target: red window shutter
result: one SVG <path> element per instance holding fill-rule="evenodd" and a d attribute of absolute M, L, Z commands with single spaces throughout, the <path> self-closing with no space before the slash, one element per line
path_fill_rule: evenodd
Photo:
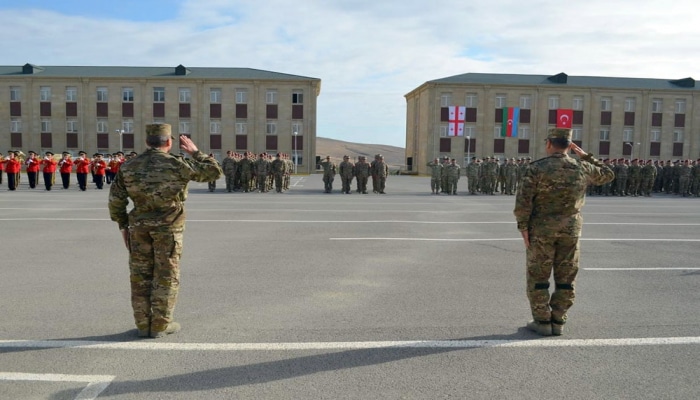
<path fill-rule="evenodd" d="M 122 117 L 133 118 L 134 116 L 134 103 L 122 103 Z"/>
<path fill-rule="evenodd" d="M 685 114 L 675 114 L 674 119 L 674 127 L 684 127 L 685 125 Z"/>
<path fill-rule="evenodd" d="M 557 121 L 557 110 L 555 109 L 553 110 L 549 110 L 548 115 L 548 124 L 552 125 L 556 125 Z"/>
<path fill-rule="evenodd" d="M 275 104 L 268 104 L 266 107 L 266 118 L 269 119 L 277 119 L 278 117 L 278 106 Z"/>
<path fill-rule="evenodd" d="M 650 156 L 660 156 L 660 148 L 661 143 L 659 142 L 651 142 L 650 145 Z"/>
<path fill-rule="evenodd" d="M 222 147 L 222 135 L 215 134 L 217 135 L 210 135 L 210 149 L 215 150 L 220 150 Z"/>
<path fill-rule="evenodd" d="M 179 117 L 182 118 L 190 118 L 191 116 L 191 105 L 188 103 L 180 103 L 179 106 Z"/>
<path fill-rule="evenodd" d="M 494 122 L 497 123 L 502 123 L 503 121 L 503 109 L 495 109 L 495 115 Z"/>
<path fill-rule="evenodd" d="M 440 142 L 439 146 L 440 148 L 440 152 L 444 153 L 448 153 L 451 152 L 451 138 L 440 138 Z"/>
<path fill-rule="evenodd" d="M 135 135 L 132 133 L 124 133 L 126 134 L 122 134 L 122 147 L 125 149 L 134 149 Z"/>
<path fill-rule="evenodd" d="M 247 117 L 247 104 L 236 104 L 236 118 L 242 119 L 246 119 Z"/>
<path fill-rule="evenodd" d="M 21 102 L 11 102 L 10 105 L 10 116 L 21 116 Z"/>
<path fill-rule="evenodd" d="M 526 139 L 519 139 L 518 142 L 518 153 L 521 154 L 529 154 L 529 148 L 530 140 Z"/>
<path fill-rule="evenodd" d="M 676 157 L 682 157 L 683 155 L 683 143 L 673 143 L 673 156 Z"/>
<path fill-rule="evenodd" d="M 22 146 L 22 134 L 19 132 L 14 132 L 12 133 L 11 134 L 11 140 L 10 146 L 13 148 L 21 148 Z"/>
<path fill-rule="evenodd" d="M 475 108 L 466 108 L 465 113 L 465 122 L 467 122 L 472 123 L 477 122 L 477 109 Z"/>
<path fill-rule="evenodd" d="M 599 155 L 609 155 L 610 142 L 608 141 L 600 141 L 599 144 Z M 630 146 L 625 146 L 628 147 Z"/>
<path fill-rule="evenodd" d="M 662 125 L 662 113 L 652 113 L 652 121 L 651 125 L 654 127 L 661 127 Z"/>
<path fill-rule="evenodd" d="M 612 116 L 612 112 L 610 111 L 602 111 L 601 114 L 601 120 L 600 124 L 606 126 L 610 126 L 611 124 Z"/>
<path fill-rule="evenodd" d="M 73 149 L 77 149 L 78 147 L 78 134 L 76 133 L 67 133 L 66 136 L 66 148 Z"/>
<path fill-rule="evenodd" d="M 494 153 L 504 153 L 505 151 L 505 139 L 494 139 L 494 143 L 493 148 Z"/>
<path fill-rule="evenodd" d="M 440 116 L 441 122 L 448 122 L 449 120 L 449 108 L 447 107 L 441 107 L 440 112 Z"/>
<path fill-rule="evenodd" d="M 632 148 L 634 147 L 627 144 L 629 142 L 623 142 L 622 145 L 622 155 L 626 156 L 630 156 L 632 153 Z"/>
<path fill-rule="evenodd" d="M 531 121 L 531 110 L 529 109 L 520 109 L 520 113 L 519 120 L 520 123 L 530 123 Z"/>
<path fill-rule="evenodd" d="M 99 133 L 101 134 L 97 134 L 97 148 L 100 149 L 105 149 L 109 148 L 109 134 L 103 133 Z"/>
<path fill-rule="evenodd" d="M 236 135 L 236 140 L 235 138 L 236 145 L 236 149 L 239 150 L 247 150 L 247 135 Z"/>
<path fill-rule="evenodd" d="M 164 118 L 165 116 L 165 104 L 163 103 L 153 103 L 153 117 L 156 118 Z"/>
<path fill-rule="evenodd" d="M 573 111 L 573 118 L 572 123 L 575 125 L 581 125 L 583 124 L 584 116 L 584 112 L 579 110 L 577 111 L 575 111 L 577 110 Z"/>
<path fill-rule="evenodd" d="M 303 108 L 303 104 L 295 104 L 297 105 L 292 105 L 292 119 L 303 119 L 303 113 L 304 115 Z"/>
<path fill-rule="evenodd" d="M 303 150 L 304 146 L 303 145 L 304 143 L 303 136 L 298 135 L 296 136 L 292 136 L 292 150 Z"/>
<path fill-rule="evenodd" d="M 633 112 L 625 112 L 624 115 L 624 125 L 627 126 L 634 126 L 635 122 L 635 113 Z"/>
<path fill-rule="evenodd" d="M 277 150 L 277 146 L 278 138 L 276 135 L 267 135 L 266 138 L 266 150 Z"/>
<path fill-rule="evenodd" d="M 464 153 L 472 153 L 472 155 L 475 151 L 476 144 L 476 140 L 475 138 L 465 139 Z"/>
<path fill-rule="evenodd" d="M 222 105 L 217 103 L 218 104 L 210 104 L 210 118 L 219 119 L 222 117 Z"/>
<path fill-rule="evenodd" d="M 77 107 L 77 103 L 75 102 L 68 102 L 65 104 L 66 108 L 66 116 L 69 117 L 76 117 L 78 116 Z"/>
<path fill-rule="evenodd" d="M 52 148 L 52 133 L 42 132 L 40 142 L 41 140 L 41 147 L 44 148 Z"/>
<path fill-rule="evenodd" d="M 40 102 L 40 116 L 45 117 L 51 116 L 51 102 Z"/>
<path fill-rule="evenodd" d="M 99 117 L 108 117 L 108 103 L 102 102 L 96 104 L 96 116 Z"/>

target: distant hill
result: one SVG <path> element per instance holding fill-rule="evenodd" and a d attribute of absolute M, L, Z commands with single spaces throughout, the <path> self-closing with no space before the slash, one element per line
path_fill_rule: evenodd
<path fill-rule="evenodd" d="M 400 166 L 405 170 L 405 148 L 378 144 L 367 144 L 348 142 L 333 139 L 318 137 L 316 139 L 316 147 L 317 155 L 323 158 L 330 156 L 333 161 L 337 163 L 341 162 L 344 155 L 348 155 L 351 161 L 355 161 L 360 156 L 366 156 L 368 161 L 371 162 L 376 154 L 382 154 L 389 165 L 391 169 L 396 169 Z"/>

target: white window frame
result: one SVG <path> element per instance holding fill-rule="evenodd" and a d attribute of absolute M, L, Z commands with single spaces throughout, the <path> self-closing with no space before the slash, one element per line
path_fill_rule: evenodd
<path fill-rule="evenodd" d="M 191 103 L 192 93 L 191 88 L 179 88 L 178 92 L 179 94 L 179 103 L 184 104 Z"/>
<path fill-rule="evenodd" d="M 209 129 L 210 134 L 220 135 L 222 133 L 222 129 L 221 120 L 217 119 L 213 120 L 210 120 Z"/>
<path fill-rule="evenodd" d="M 686 112 L 686 100 L 684 99 L 676 99 L 675 102 L 675 114 L 685 114 Z"/>
<path fill-rule="evenodd" d="M 189 119 L 180 119 L 178 125 L 178 133 L 187 135 L 191 134 L 191 120 Z"/>
<path fill-rule="evenodd" d="M 531 109 L 532 103 L 532 96 L 528 95 L 521 95 L 520 98 L 520 108 L 523 109 Z"/>
<path fill-rule="evenodd" d="M 611 111 L 612 109 L 612 98 L 610 97 L 601 97 L 600 103 L 601 107 L 601 111 Z"/>
<path fill-rule="evenodd" d="M 506 107 L 507 98 L 507 94 L 496 94 L 495 99 L 495 107 L 496 109 L 500 109 Z"/>
<path fill-rule="evenodd" d="M 12 117 L 10 120 L 10 132 L 13 133 L 20 133 L 22 130 L 22 122 L 21 118 L 17 117 Z"/>
<path fill-rule="evenodd" d="M 107 87 L 97 87 L 96 90 L 96 101 L 99 102 L 108 102 L 108 98 L 109 94 L 108 89 Z"/>
<path fill-rule="evenodd" d="M 497 139 L 504 138 L 501 136 L 502 126 L 500 125 L 498 125 L 494 127 L 494 138 Z"/>
<path fill-rule="evenodd" d="M 661 140 L 661 130 L 659 129 L 652 129 L 650 132 L 650 142 L 660 142 Z"/>
<path fill-rule="evenodd" d="M 663 99 L 656 98 L 651 100 L 651 112 L 654 113 L 662 113 L 663 111 Z"/>
<path fill-rule="evenodd" d="M 476 126 L 472 125 L 465 125 L 464 128 L 464 137 L 475 138 L 476 132 Z"/>
<path fill-rule="evenodd" d="M 133 133 L 134 131 L 134 123 L 133 119 L 126 119 L 124 120 L 123 120 L 121 125 L 122 127 L 123 133 Z"/>
<path fill-rule="evenodd" d="M 277 125 L 276 121 L 272 120 L 268 120 L 267 122 L 266 120 L 266 135 L 277 135 Z"/>
<path fill-rule="evenodd" d="M 134 101 L 134 88 L 132 87 L 126 87 L 122 88 L 122 102 L 125 103 L 133 103 Z"/>
<path fill-rule="evenodd" d="M 443 107 L 448 107 L 452 105 L 452 94 L 450 93 L 442 93 L 440 97 L 440 106 Z"/>
<path fill-rule="evenodd" d="M 475 93 L 467 93 L 465 100 L 465 107 L 470 108 L 477 108 L 478 106 L 478 95 Z"/>
<path fill-rule="evenodd" d="M 210 91 L 210 103 L 213 104 L 220 104 L 222 101 L 222 90 L 219 88 L 211 88 Z"/>
<path fill-rule="evenodd" d="M 624 111 L 627 112 L 635 112 L 636 106 L 636 99 L 633 97 L 629 97 L 625 99 L 625 106 Z"/>
<path fill-rule="evenodd" d="M 529 139 L 530 137 L 530 127 L 525 125 L 520 125 L 518 128 L 518 139 Z"/>
<path fill-rule="evenodd" d="M 165 101 L 165 87 L 153 87 L 153 102 L 156 103 L 164 103 Z"/>
<path fill-rule="evenodd" d="M 247 104 L 248 102 L 248 93 L 247 89 L 236 89 L 235 95 L 236 97 L 236 104 Z"/>
<path fill-rule="evenodd" d="M 292 135 L 293 135 L 295 131 L 297 134 L 297 136 L 299 136 L 303 135 L 303 123 L 301 122 L 292 122 L 291 129 Z"/>
<path fill-rule="evenodd" d="M 684 131 L 679 129 L 677 129 L 673 131 L 673 143 L 683 143 L 684 141 Z"/>
<path fill-rule="evenodd" d="M 21 101 L 22 99 L 22 92 L 21 87 L 16 86 L 12 86 L 11 88 L 10 86 L 10 101 L 14 102 Z"/>
<path fill-rule="evenodd" d="M 583 130 L 581 127 L 573 127 L 572 130 L 572 140 L 578 140 L 578 141 L 582 140 L 582 136 Z"/>
<path fill-rule="evenodd" d="M 66 91 L 65 94 L 66 98 L 66 102 L 77 102 L 77 87 L 72 87 L 68 86 L 70 87 L 66 87 Z"/>
<path fill-rule="evenodd" d="M 574 96 L 572 100 L 572 109 L 578 111 L 579 111 L 583 110 L 584 106 L 584 97 L 582 96 Z"/>
<path fill-rule="evenodd" d="M 237 121 L 235 124 L 235 134 L 238 135 L 247 135 L 247 122 L 243 121 Z"/>
<path fill-rule="evenodd" d="M 99 133 L 109 133 L 109 128 L 108 119 L 102 118 L 104 119 L 98 119 L 96 122 L 96 132 Z"/>
<path fill-rule="evenodd" d="M 40 89 L 40 101 L 45 102 L 51 101 L 51 87 L 49 86 L 41 86 Z"/>
<path fill-rule="evenodd" d="M 610 129 L 606 128 L 601 128 L 599 132 L 599 141 L 605 141 L 609 142 L 610 140 Z"/>
<path fill-rule="evenodd" d="M 78 121 L 75 119 L 70 119 L 66 120 L 66 132 L 69 133 L 77 133 L 78 131 Z"/>
<path fill-rule="evenodd" d="M 292 104 L 303 104 L 303 90 L 293 90 L 292 93 Z"/>
<path fill-rule="evenodd" d="M 277 100 L 278 94 L 277 90 L 274 90 L 270 89 L 266 91 L 265 100 L 266 98 L 266 104 L 277 104 Z"/>
<path fill-rule="evenodd" d="M 49 119 L 41 119 L 40 123 L 41 127 L 41 133 L 49 133 L 52 131 L 51 120 Z"/>
<path fill-rule="evenodd" d="M 630 128 L 624 128 L 622 132 L 622 138 L 623 142 L 634 142 L 634 129 Z"/>
<path fill-rule="evenodd" d="M 551 110 L 555 110 L 560 108 L 560 97 L 558 96 L 549 96 L 548 99 L 548 109 Z"/>
<path fill-rule="evenodd" d="M 440 125 L 438 135 L 439 133 L 439 137 L 443 138 L 444 137 L 448 137 L 448 126 L 446 125 Z"/>

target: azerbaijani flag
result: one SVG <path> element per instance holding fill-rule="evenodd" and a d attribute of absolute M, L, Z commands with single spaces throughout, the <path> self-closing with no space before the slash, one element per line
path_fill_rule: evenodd
<path fill-rule="evenodd" d="M 571 109 L 557 109 L 557 117 L 556 128 L 572 128 L 573 110 Z"/>
<path fill-rule="evenodd" d="M 519 116 L 519 107 L 505 107 L 502 109 L 503 115 L 502 122 L 501 137 L 517 137 Z"/>

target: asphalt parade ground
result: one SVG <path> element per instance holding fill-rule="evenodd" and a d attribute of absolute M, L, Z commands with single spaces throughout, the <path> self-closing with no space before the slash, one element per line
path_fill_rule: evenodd
<path fill-rule="evenodd" d="M 334 194 L 324 194 L 320 175 L 293 177 L 289 193 L 225 193 L 222 179 L 212 194 L 205 183 L 190 184 L 179 302 L 175 314 L 183 331 L 161 339 L 136 339 L 130 307 L 127 252 L 107 209 L 107 189 L 27 189 L 26 178 L 15 193 L 0 185 L 0 399 L 639 399 L 700 399 L 700 250 L 700 199 L 661 195 L 649 198 L 589 197 L 583 211 L 584 221 L 576 303 L 571 310 L 564 337 L 541 338 L 523 328 L 530 316 L 525 293 L 524 247 L 512 215 L 514 196 L 465 195 L 463 178 L 458 196 L 430 195 L 429 177 L 389 176 L 386 195 L 340 194 L 338 178 Z"/>

